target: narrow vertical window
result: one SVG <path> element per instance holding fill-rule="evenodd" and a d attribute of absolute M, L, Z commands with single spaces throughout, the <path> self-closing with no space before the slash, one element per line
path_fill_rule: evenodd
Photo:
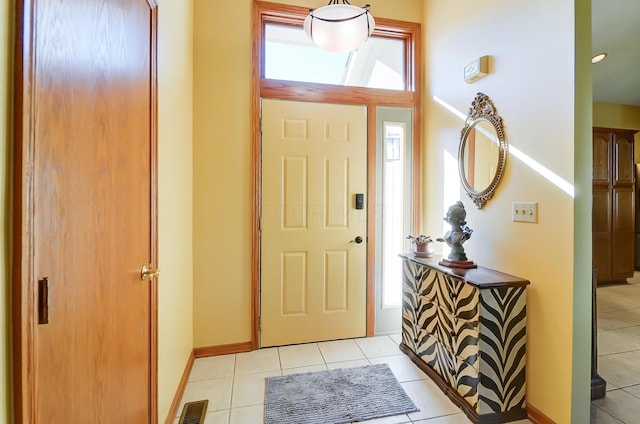
<path fill-rule="evenodd" d="M 383 241 L 382 246 L 383 289 L 382 308 L 401 306 L 402 283 L 401 260 L 397 253 L 403 252 L 407 230 L 405 226 L 404 187 L 405 163 L 406 129 L 404 124 L 385 122 L 383 126 L 384 134 L 384 152 L 382 210 Z"/>

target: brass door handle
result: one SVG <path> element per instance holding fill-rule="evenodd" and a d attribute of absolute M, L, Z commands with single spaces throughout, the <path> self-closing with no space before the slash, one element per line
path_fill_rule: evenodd
<path fill-rule="evenodd" d="M 141 271 L 141 279 L 144 280 L 150 280 L 160 275 L 160 270 L 158 269 L 150 268 L 150 265 L 144 265 L 142 266 Z"/>

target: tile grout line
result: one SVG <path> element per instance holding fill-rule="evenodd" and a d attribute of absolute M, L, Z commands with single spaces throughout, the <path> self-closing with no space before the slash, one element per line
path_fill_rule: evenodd
<path fill-rule="evenodd" d="M 234 362 L 232 377 L 231 392 L 229 398 L 229 406 L 227 418 L 227 423 L 229 424 L 231 423 L 231 419 L 233 406 L 233 395 L 236 378 L 236 377 L 236 376 L 237 354 L 233 354 L 233 364 Z"/>
<path fill-rule="evenodd" d="M 323 361 L 323 363 L 326 369 L 328 370 L 328 364 L 324 354 L 323 353 L 321 348 L 320 347 L 319 343 L 315 343 L 318 350 Z"/>

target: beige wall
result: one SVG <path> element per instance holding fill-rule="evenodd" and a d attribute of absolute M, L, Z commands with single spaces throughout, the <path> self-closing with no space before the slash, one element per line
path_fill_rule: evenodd
<path fill-rule="evenodd" d="M 250 146 L 251 26 L 251 0 L 241 0 L 230 2 L 212 2 L 208 0 L 194 0 L 194 255 L 194 345 L 198 347 L 250 341 L 250 208 L 252 204 L 250 178 L 251 151 Z"/>
<path fill-rule="evenodd" d="M 250 340 L 250 307 L 251 303 L 250 278 L 251 204 L 251 109 L 251 41 L 252 1 L 214 2 L 207 0 L 195 0 L 194 117 L 194 345 L 198 347 L 246 342 Z M 400 3 L 379 0 L 370 2 L 373 16 L 420 22 L 422 14 L 422 0 L 405 0 Z M 318 0 L 290 0 L 281 2 L 308 7 L 318 7 Z"/>
<path fill-rule="evenodd" d="M 593 126 L 600 127 L 622 129 L 628 129 L 639 130 L 635 137 L 635 162 L 640 163 L 640 107 L 609 103 L 593 102 Z"/>
<path fill-rule="evenodd" d="M 590 226 L 586 226 L 581 214 L 578 235 L 574 230 L 574 219 L 585 211 L 574 211 L 574 197 L 528 165 L 534 160 L 553 172 L 571 188 L 577 179 L 583 184 L 583 177 L 574 166 L 574 156 L 582 152 L 574 148 L 575 129 L 574 20 L 574 1 L 543 0 L 538 2 L 514 2 L 506 0 L 491 0 L 455 8 L 446 0 L 426 0 L 424 14 L 425 59 L 427 71 L 424 98 L 424 115 L 423 232 L 438 236 L 445 230 L 442 218 L 447 207 L 458 198 L 464 202 L 474 236 L 464 245 L 469 257 L 481 265 L 529 279 L 528 304 L 527 401 L 556 422 L 567 423 L 572 419 L 572 367 L 578 366 L 578 382 L 588 388 L 588 361 L 582 359 L 574 364 L 573 332 L 574 328 L 574 273 L 582 277 L 590 275 L 590 236 Z M 503 119 L 511 149 L 502 182 L 494 196 L 482 210 L 477 209 L 460 187 L 457 172 L 457 152 L 462 120 L 439 103 L 436 98 L 466 116 L 470 104 L 479 91 L 489 95 Z M 515 223 L 511 221 L 511 204 L 514 200 L 538 202 L 539 220 L 537 224 Z M 488 76 L 473 84 L 463 82 L 463 67 L 482 55 L 490 55 Z M 575 349 L 583 358 L 589 355 L 588 333 L 589 315 L 588 308 L 579 308 L 579 335 Z M 581 260 L 574 257 L 574 238 L 581 239 L 588 248 Z M 587 393 L 582 389 L 574 409 L 589 412 Z M 588 277 L 579 288 L 581 296 L 589 293 L 590 282 Z M 554 43 L 540 42 L 540 27 L 544 24 L 544 39 Z M 584 193 L 578 185 L 575 192 Z M 574 270 L 574 261 L 581 264 Z M 516 157 L 516 149 L 523 154 Z"/>
<path fill-rule="evenodd" d="M 640 107 L 610 103 L 594 102 L 593 105 L 593 125 L 599 127 L 630 129 L 640 130 Z"/>
<path fill-rule="evenodd" d="M 164 422 L 193 346 L 193 178 L 193 0 L 165 0 L 160 2 L 159 10 L 158 59 L 158 154 L 159 188 L 158 200 L 159 266 L 162 272 L 159 280 L 158 315 L 159 332 L 158 345 L 158 414 L 160 422 Z"/>
<path fill-rule="evenodd" d="M 11 367 L 9 363 L 11 354 L 10 333 L 10 316 L 11 310 L 9 297 L 10 277 L 10 206 L 11 163 L 10 156 L 10 114 L 11 106 L 10 77 L 12 60 L 10 55 L 12 51 L 11 44 L 13 23 L 10 18 L 11 0 L 1 0 L 0 5 L 0 144 L 0 302 L 0 423 L 10 423 L 11 406 Z"/>

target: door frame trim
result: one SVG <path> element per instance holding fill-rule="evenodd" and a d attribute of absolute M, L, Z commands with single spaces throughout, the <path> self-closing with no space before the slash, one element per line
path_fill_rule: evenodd
<path fill-rule="evenodd" d="M 367 201 L 367 241 L 366 336 L 374 336 L 375 286 L 375 209 L 371 206 L 375 204 L 376 116 L 376 106 L 393 106 L 413 109 L 414 142 L 413 221 L 413 232 L 420 228 L 421 167 L 422 99 L 421 24 L 376 17 L 375 35 L 406 40 L 406 61 L 412 65 L 406 67 L 407 91 L 399 91 L 270 80 L 262 79 L 264 59 L 263 42 L 264 36 L 263 26 L 265 22 L 300 26 L 308 12 L 307 8 L 254 0 L 252 28 L 252 65 L 251 116 L 252 168 L 251 262 L 251 345 L 254 350 L 259 348 L 260 315 L 260 248 L 261 244 L 260 227 L 261 189 L 261 143 L 260 102 L 262 98 L 361 105 L 368 106 Z"/>
<path fill-rule="evenodd" d="M 148 0 L 150 11 L 151 30 L 150 28 L 151 42 L 150 51 L 151 55 L 150 64 L 151 68 L 150 95 L 150 157 L 150 210 L 150 231 L 150 245 L 151 263 L 159 267 L 158 216 L 158 194 L 159 190 L 158 183 L 158 4 L 156 0 Z M 158 424 L 158 287 L 160 276 L 150 280 L 150 326 L 149 333 L 150 337 L 149 356 L 150 363 L 149 382 L 149 392 L 150 424 Z"/>
<path fill-rule="evenodd" d="M 414 110 L 410 108 L 402 108 L 383 106 L 376 106 L 376 146 L 381 148 L 376 154 L 376 160 L 375 165 L 377 173 L 381 178 L 377 181 L 375 189 L 376 195 L 384 195 L 385 170 L 384 172 L 385 162 L 384 150 L 385 136 L 384 129 L 387 122 L 407 124 L 409 129 L 405 145 L 409 146 L 404 151 L 403 161 L 408 156 L 412 158 L 403 165 L 409 169 L 403 169 L 403 182 L 413 176 L 414 154 L 414 145 L 408 142 L 413 139 L 414 130 L 413 125 Z M 374 276 L 374 297 L 377 301 L 372 305 L 374 309 L 374 334 L 379 335 L 389 334 L 389 331 L 381 331 L 381 321 L 390 322 L 385 315 L 396 314 L 398 318 L 398 330 L 401 326 L 401 303 L 396 307 L 389 307 L 397 312 L 391 312 L 382 307 L 385 291 L 383 287 L 382 280 L 384 273 L 384 260 L 374 264 L 373 270 Z M 384 233 L 384 210 L 378 212 L 378 218 L 375 222 L 376 235 L 381 237 Z M 415 204 L 412 196 L 410 209 L 412 214 L 407 221 L 403 221 L 403 228 L 406 223 L 411 234 L 418 232 L 411 232 L 411 228 L 414 224 Z M 378 256 L 384 252 L 384 242 L 380 243 L 380 238 L 376 238 L 374 248 Z M 378 198 L 378 204 L 383 205 L 385 199 Z M 410 114 L 411 118 L 405 119 L 404 114 Z M 401 277 L 401 265 L 397 275 Z M 410 183 L 413 187 L 414 182 L 412 178 Z M 399 266 L 403 262 L 399 261 Z M 401 286 L 399 292 L 401 295 Z"/>
<path fill-rule="evenodd" d="M 33 47 L 33 21 L 35 5 L 33 0 L 18 0 L 15 5 L 14 73 L 13 114 L 13 190 L 12 267 L 11 298 L 12 312 L 13 418 L 16 423 L 35 422 L 37 402 L 35 374 L 36 363 L 35 354 L 35 315 L 36 308 L 34 260 L 34 199 L 35 142 L 34 137 L 34 87 L 32 82 L 35 66 Z M 151 27 L 150 94 L 150 134 L 151 138 L 150 161 L 151 169 L 150 182 L 151 230 L 150 245 L 151 261 L 156 265 L 158 260 L 158 230 L 157 207 L 158 203 L 157 130 L 157 1 L 147 0 L 149 6 Z M 150 282 L 149 375 L 150 381 L 149 402 L 150 424 L 158 423 L 158 353 L 157 349 L 158 331 L 158 281 Z"/>

